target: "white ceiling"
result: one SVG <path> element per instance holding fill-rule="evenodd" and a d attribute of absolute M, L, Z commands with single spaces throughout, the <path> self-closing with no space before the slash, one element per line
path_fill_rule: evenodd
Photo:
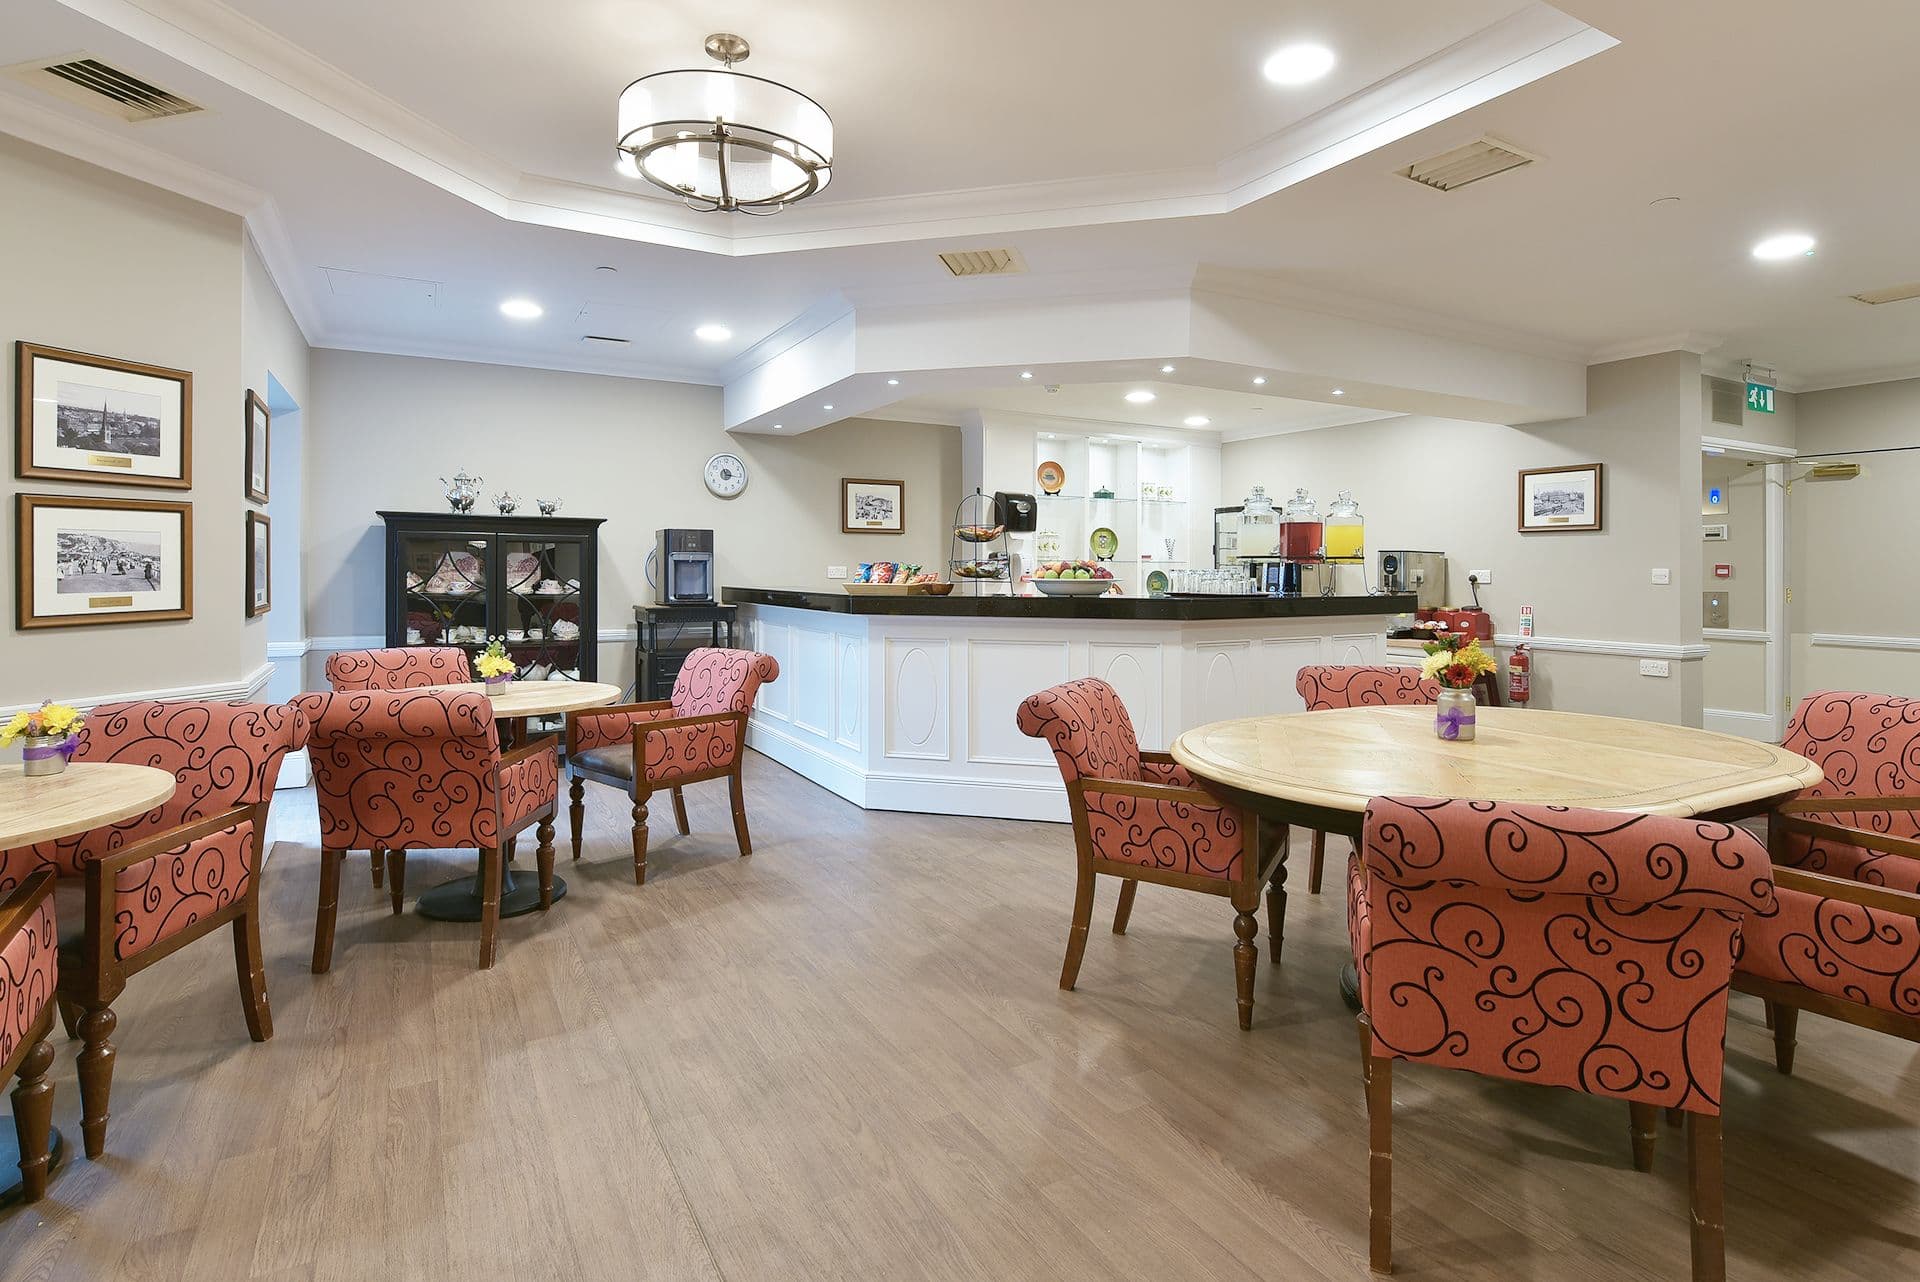
<path fill-rule="evenodd" d="M 1908 212 L 1920 204 L 1920 171 L 1907 164 L 1920 5 L 1882 0 L 1813 7 L 1791 0 L 1557 0 L 1563 12 L 1621 43 L 1411 132 L 1345 135 L 1341 146 L 1376 148 L 1217 215 L 1140 217 L 1116 191 L 1164 196 L 1167 172 L 1225 157 L 1264 136 L 1311 136 L 1387 78 L 1402 88 L 1540 11 L 1498 0 L 1443 6 L 1393 0 L 1394 21 L 1379 21 L 1380 6 L 1194 0 L 1171 29 L 1144 0 L 1105 7 L 1091 30 L 1062 25 L 1075 8 L 984 0 L 907 9 L 870 0 L 665 6 L 577 0 L 562 4 L 253 0 L 248 23 L 207 0 L 8 0 L 0 64 L 85 50 L 207 104 L 203 115 L 128 127 L 0 81 L 0 128 L 242 211 L 315 344 L 729 383 L 789 338 L 847 311 L 930 309 L 1145 292 L 1235 273 L 1335 314 L 1585 360 L 1687 344 L 1725 365 L 1749 357 L 1779 367 L 1791 387 L 1920 373 L 1920 301 L 1868 309 L 1845 295 L 1918 277 Z M 843 164 L 818 216 L 803 208 L 750 226 L 786 237 L 777 253 L 704 252 L 636 239 L 628 208 L 672 205 L 620 193 L 606 160 L 615 93 L 633 74 L 693 62 L 711 29 L 741 29 L 757 46 L 751 70 L 790 79 L 833 109 Z M 1542 156 L 1540 163 L 1449 195 L 1422 189 L 1389 171 L 1485 132 Z M 1260 57 L 1293 38 L 1324 38 L 1342 54 L 1340 80 L 1293 99 L 1259 79 Z M 999 244 L 1020 249 L 1030 272 L 1007 279 L 950 280 L 935 251 Z M 288 108 L 288 82 L 358 96 L 373 124 L 318 126 Z M 1790 226 L 1821 238 L 1814 258 L 1759 265 L 1745 251 L 1758 236 Z M 1034 212 L 1052 190 L 1016 184 L 1075 176 L 1098 185 L 1102 201 Z M 1004 230 L 958 235 L 953 226 L 994 226 L 986 196 L 912 197 L 932 184 L 986 185 Z M 498 300 L 534 296 L 548 315 L 527 325 L 499 317 Z M 659 234 L 744 225 L 723 215 L 687 216 Z M 955 393 L 976 407 L 996 394 L 994 370 Z M 582 230 L 552 226 L 554 189 L 578 193 L 566 209 Z M 690 331 L 707 320 L 730 325 L 733 341 L 704 345 Z M 633 340 L 614 352 L 582 347 L 589 331 Z M 432 155 L 390 141 L 412 129 L 433 143 Z M 899 139 L 929 137 L 920 159 L 902 155 Z M 232 47 L 214 48 L 191 30 L 222 31 Z M 949 203 L 973 221 L 937 218 Z"/>
<path fill-rule="evenodd" d="M 1039 371 L 1032 380 L 1021 379 L 1018 372 L 1002 372 L 998 384 L 966 390 L 905 397 L 876 413 L 888 418 L 961 424 L 977 411 L 1071 424 L 1102 423 L 1148 430 L 1182 430 L 1189 415 L 1207 417 L 1209 423 L 1195 426 L 1230 439 L 1276 434 L 1373 420 L 1386 416 L 1383 412 L 1343 404 L 1339 401 L 1320 402 L 1266 395 L 1251 388 L 1241 391 L 1172 381 L 1150 362 L 1140 362 L 1144 376 L 1119 382 L 1047 383 Z M 1126 394 L 1135 390 L 1153 392 L 1155 400 L 1141 404 L 1127 402 Z"/>

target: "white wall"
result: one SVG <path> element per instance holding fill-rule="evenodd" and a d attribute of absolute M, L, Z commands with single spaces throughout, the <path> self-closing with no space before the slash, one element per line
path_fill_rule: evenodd
<path fill-rule="evenodd" d="M 721 584 L 838 590 L 826 577 L 827 565 L 884 559 L 944 565 L 961 468 L 958 429 L 851 419 L 792 439 L 765 435 L 730 436 L 720 429 L 720 391 L 712 387 L 321 349 L 312 356 L 312 406 L 306 418 L 305 572 L 308 634 L 314 639 L 379 637 L 384 631 L 384 529 L 377 510 L 444 511 L 440 477 L 464 468 L 485 478 L 487 495 L 510 488 L 531 512 L 533 497 L 562 497 L 564 516 L 603 516 L 600 629 L 632 631 L 632 605 L 652 600 L 644 563 L 660 527 L 713 528 Z M 848 476 L 905 481 L 907 532 L 896 537 L 840 533 L 840 479 Z M 702 467 L 720 449 L 738 453 L 749 467 L 750 485 L 737 500 L 714 499 L 703 486 Z M 631 677 L 631 642 L 602 645 L 601 678 L 623 684 Z M 309 654 L 307 680 L 317 684 L 324 653 Z"/>
<path fill-rule="evenodd" d="M 193 381 L 193 489 L 187 491 L 18 479 L 4 478 L 6 564 L 16 566 L 17 521 L 11 495 L 20 493 L 187 500 L 193 504 L 194 617 L 178 622 L 108 624 L 21 632 L 10 610 L 0 671 L 0 708 L 36 702 L 49 695 L 86 701 L 117 694 L 188 688 L 236 693 L 265 678 L 267 624 L 244 618 L 242 227 L 238 218 L 0 134 L 0 336 L 190 370 Z M 14 404 L 15 363 L 9 350 L 0 377 L 0 402 Z"/>
<path fill-rule="evenodd" d="M 1544 639 L 1630 643 L 1665 650 L 1699 644 L 1700 370 L 1697 357 L 1672 353 L 1590 368 L 1586 417 L 1522 428 L 1412 417 L 1226 444 L 1221 469 L 1227 488 L 1260 483 L 1282 499 L 1303 484 L 1324 509 L 1338 489 L 1353 489 L 1366 520 L 1369 557 L 1387 548 L 1438 550 L 1449 555 L 1450 594 L 1455 604 L 1469 604 L 1468 572 L 1491 569 L 1494 582 L 1480 594 L 1501 634 L 1516 632 L 1520 605 L 1534 606 L 1538 634 Z M 1702 680 L 1696 659 L 1671 657 L 1673 676 L 1663 679 L 1641 677 L 1636 654 L 1543 651 L 1537 655 L 1535 689 L 1538 706 L 1700 724 Z M 1605 465 L 1604 529 L 1596 533 L 1518 533 L 1517 472 L 1522 468 L 1589 463 Z M 1670 584 L 1651 584 L 1654 567 L 1669 569 Z"/>

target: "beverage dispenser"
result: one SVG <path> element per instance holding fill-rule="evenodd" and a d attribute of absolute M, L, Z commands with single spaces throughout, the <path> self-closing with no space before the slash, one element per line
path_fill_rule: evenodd
<path fill-rule="evenodd" d="M 1324 543 L 1324 523 L 1313 500 L 1302 486 L 1286 503 L 1279 525 L 1280 557 L 1290 561 L 1310 561 L 1322 559 Z"/>
<path fill-rule="evenodd" d="M 1241 510 L 1238 536 L 1235 552 L 1242 561 L 1276 557 L 1279 553 L 1279 517 L 1274 505 L 1262 486 L 1255 485 Z"/>
<path fill-rule="evenodd" d="M 1325 515 L 1325 554 L 1328 561 L 1343 564 L 1364 564 L 1364 519 L 1350 490 L 1341 490 Z"/>

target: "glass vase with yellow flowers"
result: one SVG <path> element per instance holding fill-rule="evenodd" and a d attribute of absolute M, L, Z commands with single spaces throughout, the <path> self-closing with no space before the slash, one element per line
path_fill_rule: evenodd
<path fill-rule="evenodd" d="M 474 666 L 490 690 L 501 688 L 514 680 L 518 667 L 507 652 L 504 637 L 491 637 L 486 646 L 476 657 Z"/>
<path fill-rule="evenodd" d="M 1435 728 L 1438 738 L 1450 741 L 1472 741 L 1475 737 L 1477 704 L 1473 687 L 1481 677 L 1497 671 L 1495 659 L 1479 647 L 1477 639 L 1460 635 L 1441 635 L 1423 646 L 1427 656 L 1422 665 L 1422 676 L 1439 684 L 1441 688 L 1436 704 Z"/>

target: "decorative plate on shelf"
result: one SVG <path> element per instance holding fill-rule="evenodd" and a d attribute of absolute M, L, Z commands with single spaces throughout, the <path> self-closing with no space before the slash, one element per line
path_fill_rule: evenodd
<path fill-rule="evenodd" d="M 1170 584 L 1169 576 L 1164 571 L 1154 570 L 1147 575 L 1146 586 L 1149 592 L 1154 595 L 1162 595 L 1167 591 Z"/>
<path fill-rule="evenodd" d="M 1058 494 L 1064 484 L 1065 476 L 1064 468 L 1058 462 L 1049 460 L 1041 463 L 1036 471 L 1036 479 L 1044 492 L 1050 494 Z"/>
<path fill-rule="evenodd" d="M 1115 532 L 1107 527 L 1099 527 L 1092 531 L 1089 541 L 1089 548 L 1097 559 L 1110 559 L 1116 555 L 1119 549 L 1119 541 Z"/>

